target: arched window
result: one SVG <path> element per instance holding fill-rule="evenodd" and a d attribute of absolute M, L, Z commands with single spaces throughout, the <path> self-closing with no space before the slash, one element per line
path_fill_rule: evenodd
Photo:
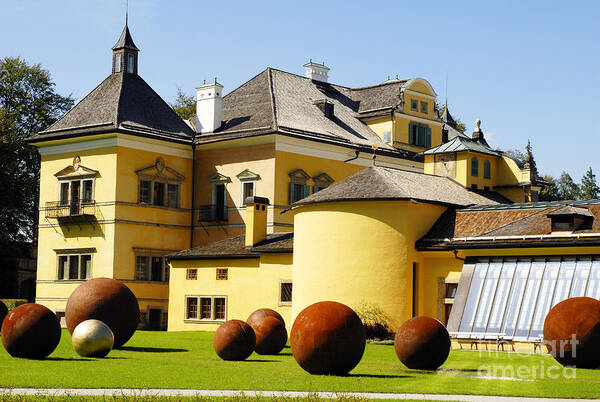
<path fill-rule="evenodd" d="M 478 161 L 476 157 L 473 157 L 471 161 L 471 175 L 475 177 L 478 177 Z"/>
<path fill-rule="evenodd" d="M 486 179 L 490 179 L 491 177 L 491 168 L 489 160 L 485 160 L 484 163 L 484 178 Z"/>

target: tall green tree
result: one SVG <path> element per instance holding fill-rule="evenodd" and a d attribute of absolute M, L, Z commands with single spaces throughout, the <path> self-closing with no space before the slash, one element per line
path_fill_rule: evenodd
<path fill-rule="evenodd" d="M 582 179 L 579 187 L 580 193 L 580 198 L 586 200 L 599 198 L 600 194 L 600 188 L 596 181 L 596 176 L 593 172 L 591 167 L 589 167 Z"/>
<path fill-rule="evenodd" d="M 559 194 L 561 200 L 573 200 L 578 199 L 580 192 L 579 186 L 574 182 L 572 178 L 568 173 L 563 171 L 557 182 Z"/>
<path fill-rule="evenodd" d="M 548 184 L 541 189 L 539 196 L 539 201 L 552 201 L 561 200 L 561 196 L 557 180 L 552 176 L 548 175 L 544 175 L 543 178 Z"/>
<path fill-rule="evenodd" d="M 175 112 L 184 120 L 188 119 L 192 117 L 196 114 L 196 100 L 194 96 L 185 94 L 178 86 L 175 102 L 170 105 Z"/>
<path fill-rule="evenodd" d="M 71 96 L 62 96 L 57 93 L 49 72 L 38 64 L 32 65 L 18 57 L 5 57 L 0 60 L 0 296 L 9 296 L 6 288 L 9 283 L 6 277 L 8 268 L 15 257 L 10 251 L 16 249 L 11 246 L 15 242 L 33 240 L 37 229 L 38 210 L 37 205 L 38 196 L 40 159 L 36 149 L 25 142 L 27 137 L 46 128 L 72 107 L 74 101 Z"/>

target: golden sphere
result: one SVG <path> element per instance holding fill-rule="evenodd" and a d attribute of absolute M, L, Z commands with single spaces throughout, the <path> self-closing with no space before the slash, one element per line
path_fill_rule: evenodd
<path fill-rule="evenodd" d="M 72 334 L 72 344 L 74 349 L 80 356 L 87 357 L 105 357 L 113 347 L 114 343 L 114 335 L 110 328 L 103 322 L 95 319 L 89 319 L 78 324 Z"/>

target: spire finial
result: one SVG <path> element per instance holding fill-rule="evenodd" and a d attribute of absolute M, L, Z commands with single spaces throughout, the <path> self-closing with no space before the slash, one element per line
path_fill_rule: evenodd
<path fill-rule="evenodd" d="M 128 0 L 126 0 L 126 21 L 125 25 L 127 28 L 128 24 Z"/>

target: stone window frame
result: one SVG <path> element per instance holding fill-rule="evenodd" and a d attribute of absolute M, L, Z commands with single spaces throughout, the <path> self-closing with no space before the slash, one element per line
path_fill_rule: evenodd
<path fill-rule="evenodd" d="M 228 297 L 224 295 L 186 295 L 184 298 L 184 321 L 189 322 L 212 322 L 210 323 L 224 322 L 227 320 L 228 308 Z M 201 314 L 201 299 L 210 299 L 210 308 L 211 306 L 210 314 L 210 318 L 200 318 Z M 215 299 L 224 299 L 224 308 L 223 317 L 215 318 Z M 189 310 L 189 299 L 196 299 L 196 312 L 195 316 L 190 317 Z"/>
<path fill-rule="evenodd" d="M 174 250 L 160 250 L 156 249 L 134 248 L 134 281 L 155 283 L 162 284 L 168 283 L 170 278 L 170 265 L 167 261 L 166 256 L 174 252 Z M 162 259 L 161 280 L 152 280 L 152 258 L 158 258 Z M 148 264 L 146 268 L 146 274 L 145 279 L 139 276 L 138 275 L 138 257 L 145 258 L 147 259 Z"/>
<path fill-rule="evenodd" d="M 153 165 L 146 166 L 135 171 L 138 177 L 137 203 L 140 205 L 163 208 L 176 209 L 180 209 L 181 193 L 181 183 L 186 179 L 183 175 L 166 165 L 162 157 L 158 157 Z M 154 193 L 155 183 L 164 185 L 163 189 L 162 204 L 156 204 L 154 198 Z M 142 201 L 142 182 L 149 182 L 149 192 L 147 201 Z M 169 191 L 169 186 L 176 186 L 176 195 L 174 205 L 170 204 Z"/>
<path fill-rule="evenodd" d="M 86 249 L 55 249 L 56 257 L 56 281 L 85 281 L 93 277 L 92 273 L 93 271 L 93 256 L 96 252 L 96 248 L 90 248 Z M 77 269 L 78 271 L 77 278 L 70 278 L 70 262 L 72 258 L 77 258 L 78 262 Z M 83 257 L 89 257 L 89 269 L 86 268 L 82 273 L 83 263 Z M 61 258 L 66 258 L 67 265 L 62 267 L 62 278 L 61 275 Z"/>
<path fill-rule="evenodd" d="M 293 284 L 292 280 L 286 279 L 281 279 L 279 280 L 278 289 L 278 305 L 281 306 L 290 306 L 292 305 L 293 295 Z M 283 291 L 284 285 L 288 285 L 287 284 L 291 285 L 290 298 L 290 300 L 283 300 Z"/>

